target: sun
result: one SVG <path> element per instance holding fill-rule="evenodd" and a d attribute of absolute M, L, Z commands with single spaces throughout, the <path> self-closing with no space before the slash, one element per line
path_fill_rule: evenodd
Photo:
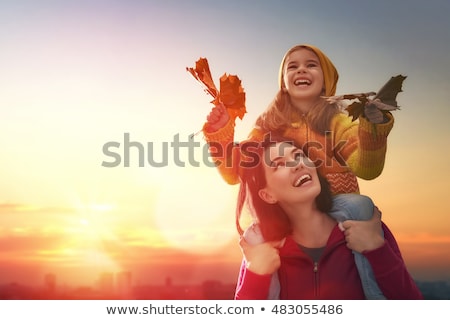
<path fill-rule="evenodd" d="M 107 271 L 116 270 L 120 269 L 118 264 L 113 257 L 111 250 L 112 244 L 119 246 L 119 240 L 115 235 L 112 229 L 111 219 L 107 217 L 112 215 L 116 208 L 113 204 L 99 203 L 89 203 L 91 204 L 77 205 L 77 211 L 78 218 L 71 230 L 71 251 L 80 265 L 87 265 Z M 107 249 L 105 246 L 106 242 L 110 245 Z"/>

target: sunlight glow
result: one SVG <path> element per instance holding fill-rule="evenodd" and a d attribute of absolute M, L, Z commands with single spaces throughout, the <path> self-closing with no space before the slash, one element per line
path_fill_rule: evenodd
<path fill-rule="evenodd" d="M 88 206 L 88 208 L 89 210 L 101 212 L 110 211 L 114 209 L 114 206 L 110 204 L 92 204 Z"/>
<path fill-rule="evenodd" d="M 162 187 L 155 211 L 157 227 L 170 244 L 178 248 L 188 251 L 203 254 L 216 250 L 236 236 L 233 222 L 235 197 L 233 188 L 220 180 L 219 174 L 212 167 L 204 170 L 209 170 L 209 174 L 199 169 L 175 169 L 171 172 L 172 177 L 166 177 L 166 182 Z"/>

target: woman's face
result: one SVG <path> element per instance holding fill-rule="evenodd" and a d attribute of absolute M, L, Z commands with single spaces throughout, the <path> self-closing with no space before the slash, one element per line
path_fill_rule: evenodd
<path fill-rule="evenodd" d="M 264 171 L 266 179 L 266 187 L 260 190 L 259 194 L 262 199 L 269 203 L 278 203 L 283 206 L 283 204 L 288 205 L 313 201 L 321 191 L 321 187 L 316 168 L 314 164 L 301 150 L 289 143 L 285 142 L 280 142 L 266 149 L 264 156 Z"/>
<path fill-rule="evenodd" d="M 324 80 L 323 71 L 319 60 L 316 54 L 310 50 L 305 48 L 301 48 L 294 51 L 288 55 L 285 61 L 283 69 L 283 74 L 284 86 L 290 96 L 292 101 L 301 101 L 318 99 L 324 93 Z"/>

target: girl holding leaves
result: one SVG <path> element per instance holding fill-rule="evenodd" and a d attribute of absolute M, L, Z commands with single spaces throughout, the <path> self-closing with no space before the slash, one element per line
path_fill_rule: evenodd
<path fill-rule="evenodd" d="M 281 62 L 279 80 L 279 90 L 267 109 L 257 118 L 254 128 L 250 133 L 247 141 L 261 141 L 267 132 L 277 132 L 301 145 L 316 164 L 319 170 L 329 180 L 334 194 L 351 193 L 359 193 L 357 177 L 367 180 L 374 179 L 380 175 L 384 166 L 388 135 L 394 125 L 394 118 L 389 111 L 383 111 L 381 121 L 376 119 L 378 123 L 371 122 L 369 118 L 378 99 L 369 100 L 365 97 L 370 94 L 335 96 L 338 77 L 338 72 L 329 58 L 318 48 L 311 45 L 298 45 L 288 50 Z M 215 101 L 215 106 L 208 116 L 203 131 L 206 141 L 216 147 L 220 144 L 222 150 L 210 150 L 217 163 L 219 171 L 224 180 L 230 184 L 239 184 L 240 160 L 242 155 L 238 146 L 231 149 L 230 145 L 234 145 L 234 130 L 236 115 L 228 114 L 231 109 L 219 101 Z M 351 106 L 357 119 L 352 119 L 339 104 L 339 100 L 349 97 L 359 98 L 360 96 L 365 98 L 363 110 Z M 394 79 L 400 84 L 404 77 L 398 76 Z M 396 105 L 395 96 L 399 89 L 394 94 L 394 100 L 389 102 Z"/>
<path fill-rule="evenodd" d="M 384 167 L 388 135 L 394 124 L 393 115 L 388 111 L 398 108 L 395 98 L 405 77 L 399 76 L 391 79 L 388 86 L 382 89 L 373 99 L 368 99 L 373 93 L 339 96 L 335 96 L 338 77 L 338 72 L 329 58 L 317 47 L 305 44 L 292 47 L 287 51 L 281 62 L 279 77 L 279 90 L 267 109 L 258 117 L 246 141 L 234 143 L 234 133 L 235 119 L 243 114 L 237 115 L 233 108 L 219 98 L 213 101 L 215 106 L 207 117 L 203 130 L 204 136 L 210 147 L 210 152 L 223 179 L 230 184 L 239 184 L 244 167 L 249 166 L 249 157 L 253 143 L 263 141 L 267 134 L 275 133 L 295 142 L 315 164 L 319 173 L 329 181 L 332 194 L 334 194 L 332 215 L 339 221 L 350 220 L 369 220 L 373 213 L 373 203 L 366 197 L 360 196 L 357 177 L 368 180 L 374 179 L 380 175 Z M 355 258 L 360 272 L 367 275 L 366 295 L 369 299 L 384 299 L 374 279 L 370 267 L 365 258 L 355 252 Z M 260 231 L 256 223 L 245 232 L 249 243 L 256 243 L 264 241 L 264 235 Z M 342 99 L 357 99 L 345 112 L 340 104 Z"/>

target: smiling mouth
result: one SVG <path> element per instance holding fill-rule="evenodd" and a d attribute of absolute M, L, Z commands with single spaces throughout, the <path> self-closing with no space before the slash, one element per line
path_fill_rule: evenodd
<path fill-rule="evenodd" d="M 311 83 L 311 81 L 306 79 L 298 79 L 294 81 L 294 85 L 298 86 L 303 85 L 310 85 Z"/>
<path fill-rule="evenodd" d="M 305 174 L 296 179 L 293 185 L 295 187 L 299 187 L 303 185 L 305 183 L 312 180 L 312 178 L 309 174 Z"/>

